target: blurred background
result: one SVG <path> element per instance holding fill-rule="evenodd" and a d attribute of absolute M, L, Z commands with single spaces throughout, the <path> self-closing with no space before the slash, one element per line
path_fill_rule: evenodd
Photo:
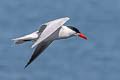
<path fill-rule="evenodd" d="M 120 0 L 1 0 L 0 3 L 0 59 L 0 80 L 120 80 L 120 43 L 119 45 L 120 37 Z M 20 46 L 15 46 L 11 39 L 25 35 L 30 33 L 40 28 L 40 24 L 59 18 L 67 16 L 71 18 L 65 25 L 71 25 L 76 27 L 84 34 L 88 37 L 88 41 L 83 39 L 75 37 L 65 40 L 56 41 L 51 44 L 46 51 L 35 60 L 28 68 L 24 69 L 24 66 L 28 61 L 34 51 L 31 47 L 32 43 L 28 43 L 19 45 Z"/>

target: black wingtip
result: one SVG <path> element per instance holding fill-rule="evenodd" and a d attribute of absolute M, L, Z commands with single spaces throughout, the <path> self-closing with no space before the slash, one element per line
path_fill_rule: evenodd
<path fill-rule="evenodd" d="M 30 63 L 29 61 L 25 66 L 24 69 L 26 69 Z"/>
<path fill-rule="evenodd" d="M 28 65 L 25 65 L 24 69 L 26 69 Z"/>
<path fill-rule="evenodd" d="M 24 69 L 26 69 L 28 65 L 25 65 Z"/>

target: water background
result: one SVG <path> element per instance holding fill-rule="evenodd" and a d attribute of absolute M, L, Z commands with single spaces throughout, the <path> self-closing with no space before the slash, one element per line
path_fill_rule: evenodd
<path fill-rule="evenodd" d="M 0 3 L 0 80 L 120 80 L 120 0 L 1 0 Z M 88 37 L 88 40 L 80 39 L 82 38 L 75 37 L 65 40 L 57 41 L 53 42 L 45 52 L 40 56 L 26 69 L 24 69 L 24 66 L 27 62 L 34 51 L 31 47 L 32 43 L 28 43 L 17 46 L 15 46 L 11 40 L 13 38 L 19 37 L 32 32 L 38 29 L 40 25 L 48 21 L 67 16 L 71 18 L 65 25 L 71 25 L 76 27 L 84 34 Z"/>

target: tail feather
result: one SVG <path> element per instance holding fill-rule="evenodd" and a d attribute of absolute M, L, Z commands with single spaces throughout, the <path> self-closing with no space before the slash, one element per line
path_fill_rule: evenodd
<path fill-rule="evenodd" d="M 34 40 L 38 38 L 38 32 L 40 31 L 36 31 L 32 33 L 24 36 L 22 37 L 17 38 L 13 39 L 12 39 L 15 43 L 16 44 L 20 44 L 25 42 L 28 41 Z"/>
<path fill-rule="evenodd" d="M 21 44 L 27 41 L 31 41 L 32 40 L 27 40 L 16 38 L 17 39 L 12 39 L 15 43 L 16 45 Z"/>
<path fill-rule="evenodd" d="M 14 43 L 17 45 L 23 43 L 25 42 L 22 40 L 17 39 L 13 39 Z"/>

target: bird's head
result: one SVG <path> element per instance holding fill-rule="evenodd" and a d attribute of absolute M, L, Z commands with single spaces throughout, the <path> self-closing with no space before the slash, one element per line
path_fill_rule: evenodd
<path fill-rule="evenodd" d="M 83 34 L 76 28 L 71 26 L 68 26 L 69 28 L 75 32 L 74 35 L 82 38 L 87 40 L 87 37 Z"/>

